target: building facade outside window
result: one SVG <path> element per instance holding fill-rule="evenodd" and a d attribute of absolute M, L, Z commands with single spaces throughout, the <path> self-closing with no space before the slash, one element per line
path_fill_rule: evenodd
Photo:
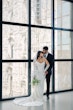
<path fill-rule="evenodd" d="M 73 7 L 72 3 L 66 1 L 58 0 L 54 0 L 54 7 L 53 6 L 53 0 L 31 0 L 31 6 L 29 4 L 30 0 L 3 0 L 2 3 L 2 21 L 6 21 L 6 24 L 2 24 L 2 99 L 5 99 L 15 97 L 24 96 L 29 95 L 29 78 L 31 79 L 31 73 L 33 69 L 32 61 L 36 54 L 38 50 L 42 50 L 43 46 L 45 46 L 45 45 L 49 47 L 49 52 L 51 52 L 54 56 L 54 63 L 53 74 L 51 80 L 50 92 L 62 91 L 69 90 L 73 89 L 73 86 L 72 63 L 73 56 L 72 55 L 73 47 L 72 42 L 73 38 L 72 33 L 73 28 L 72 21 L 73 17 L 72 12 Z M 44 87 L 46 91 L 46 86 L 44 81 Z M 31 11 L 29 13 L 29 5 Z M 31 22 L 29 24 L 30 19 L 28 18 L 31 18 Z M 29 53 L 29 50 L 31 50 L 31 53 Z M 29 55 L 29 54 L 31 54 L 31 59 Z M 31 67 L 31 72 L 29 73 L 30 69 Z M 52 11 L 53 9 L 54 8 L 54 12 Z M 54 19 L 53 18 L 53 13 L 54 15 Z M 53 31 L 54 29 L 54 33 L 53 35 Z M 53 19 L 54 23 L 53 25 Z M 31 34 L 28 33 L 30 32 Z M 28 40 L 31 39 L 30 41 Z"/>

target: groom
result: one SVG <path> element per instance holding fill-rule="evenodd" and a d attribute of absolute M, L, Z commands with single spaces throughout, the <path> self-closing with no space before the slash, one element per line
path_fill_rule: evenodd
<path fill-rule="evenodd" d="M 49 95 L 50 85 L 50 78 L 52 73 L 51 69 L 52 71 L 53 64 L 54 58 L 53 60 L 53 55 L 48 52 L 48 47 L 46 46 L 44 46 L 43 49 L 44 56 L 48 61 L 50 63 L 50 67 L 48 69 L 45 74 L 46 74 L 46 82 L 47 88 L 46 93 L 43 94 L 46 95 L 47 95 L 47 99 L 49 99 Z"/>

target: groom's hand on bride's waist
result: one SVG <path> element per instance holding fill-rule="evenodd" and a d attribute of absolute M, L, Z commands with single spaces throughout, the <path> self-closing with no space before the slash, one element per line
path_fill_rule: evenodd
<path fill-rule="evenodd" d="M 47 76 L 48 72 L 48 71 L 46 71 L 45 73 Z"/>

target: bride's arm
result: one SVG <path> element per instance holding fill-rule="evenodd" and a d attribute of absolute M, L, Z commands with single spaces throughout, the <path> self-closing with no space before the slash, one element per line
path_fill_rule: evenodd
<path fill-rule="evenodd" d="M 44 59 L 46 66 L 44 70 L 45 73 L 48 69 L 50 65 L 47 59 L 44 58 Z"/>

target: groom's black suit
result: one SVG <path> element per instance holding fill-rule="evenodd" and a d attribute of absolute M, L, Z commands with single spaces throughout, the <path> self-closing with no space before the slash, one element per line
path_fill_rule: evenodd
<path fill-rule="evenodd" d="M 52 54 L 48 53 L 47 58 L 46 58 L 50 64 L 50 66 L 47 71 L 48 71 L 48 75 L 47 73 L 46 78 L 47 89 L 46 94 L 47 92 L 47 96 L 49 96 L 50 84 L 50 78 L 52 73 L 51 69 L 52 70 L 54 59 Z"/>

